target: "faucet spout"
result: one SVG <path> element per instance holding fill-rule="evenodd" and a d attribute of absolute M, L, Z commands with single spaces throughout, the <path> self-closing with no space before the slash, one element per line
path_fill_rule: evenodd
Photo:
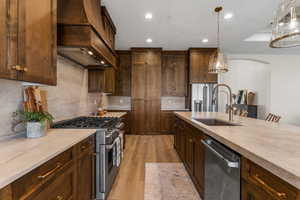
<path fill-rule="evenodd" d="M 232 97 L 232 91 L 230 87 L 231 86 L 229 86 L 226 84 L 217 84 L 214 89 L 213 92 L 213 97 L 214 97 L 218 87 L 226 87 L 228 89 L 229 93 L 229 102 L 226 104 L 229 104 L 228 109 L 229 117 L 229 121 L 233 121 L 233 112 Z"/>

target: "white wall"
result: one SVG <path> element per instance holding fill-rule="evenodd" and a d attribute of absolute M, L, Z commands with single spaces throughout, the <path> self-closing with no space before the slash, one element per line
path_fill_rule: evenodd
<path fill-rule="evenodd" d="M 259 117 L 264 119 L 264 113 L 272 112 L 273 113 L 282 116 L 281 122 L 297 125 L 300 125 L 300 95 L 299 91 L 300 81 L 300 55 L 230 55 L 230 72 L 220 76 L 220 82 L 224 82 L 233 87 L 234 92 L 239 89 L 248 88 L 257 91 L 257 104 L 260 105 L 260 112 Z M 225 102 L 225 96 L 221 94 L 221 101 L 223 105 Z"/>
<path fill-rule="evenodd" d="M 226 83 L 231 87 L 234 94 L 237 94 L 239 89 L 247 89 L 257 93 L 254 104 L 258 105 L 258 118 L 263 119 L 267 113 L 270 109 L 270 87 L 271 73 L 268 64 L 256 61 L 250 60 L 237 59 L 237 60 L 229 60 L 230 72 L 220 75 L 219 80 L 220 83 Z M 220 104 L 220 110 L 224 111 L 227 100 L 227 94 L 223 92 L 220 92 L 221 99 Z"/>

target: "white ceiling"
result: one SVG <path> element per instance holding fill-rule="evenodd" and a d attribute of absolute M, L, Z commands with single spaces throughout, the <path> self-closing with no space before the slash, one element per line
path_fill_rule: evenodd
<path fill-rule="evenodd" d="M 117 27 L 116 49 L 122 50 L 134 47 L 161 47 L 165 50 L 185 50 L 191 47 L 212 47 L 216 46 L 216 33 L 217 27 L 216 16 L 213 11 L 217 4 L 217 0 L 133 0 L 102 0 L 103 4 L 107 7 Z M 231 20 L 227 21 L 221 18 L 221 37 L 223 49 L 228 53 L 258 53 L 281 54 L 300 54 L 300 48 L 280 49 L 272 49 L 268 47 L 268 42 L 245 42 L 244 40 L 256 33 L 268 28 L 272 20 L 280 0 L 224 0 L 220 2 L 224 8 L 223 14 L 227 12 L 231 12 L 235 14 Z M 143 16 L 148 12 L 154 13 L 152 21 L 147 21 Z M 201 42 L 203 38 L 208 38 L 209 42 L 205 44 Z M 147 38 L 152 38 L 152 44 L 145 43 Z"/>

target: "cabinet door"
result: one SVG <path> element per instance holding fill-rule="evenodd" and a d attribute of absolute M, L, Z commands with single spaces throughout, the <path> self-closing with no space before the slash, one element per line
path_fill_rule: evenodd
<path fill-rule="evenodd" d="M 161 125 L 161 131 L 167 134 L 174 134 L 173 130 L 173 126 L 175 122 L 174 115 L 174 113 L 172 112 L 162 111 L 161 114 L 161 123 L 160 121 Z"/>
<path fill-rule="evenodd" d="M 78 185 L 77 189 L 77 193 L 78 199 L 83 200 L 91 200 L 93 196 L 94 176 L 93 169 L 94 171 L 93 163 L 94 165 L 94 158 L 92 150 L 89 151 L 81 156 L 78 160 L 77 171 L 77 183 Z"/>
<path fill-rule="evenodd" d="M 258 188 L 254 185 L 252 185 L 247 182 L 243 180 L 242 181 L 242 200 L 270 200 L 274 199 L 264 192 Z"/>
<path fill-rule="evenodd" d="M 104 70 L 89 70 L 88 73 L 88 91 L 91 92 L 103 92 L 105 89 L 105 85 Z"/>
<path fill-rule="evenodd" d="M 19 12 L 18 25 L 18 64 L 26 69 L 19 78 L 20 80 L 24 81 L 42 83 L 52 85 L 56 85 L 56 67 L 57 63 L 56 39 L 57 33 L 56 29 L 57 25 L 56 8 L 56 1 L 52 0 L 18 0 L 18 8 Z"/>
<path fill-rule="evenodd" d="M 16 43 L 17 40 L 15 31 L 16 29 L 17 28 L 13 26 L 18 22 L 16 22 L 17 18 L 16 19 L 17 13 L 17 1 L 1 0 L 0 5 L 0 78 L 11 79 L 17 79 L 17 72 L 11 68 L 17 64 L 16 51 L 17 44 Z"/>
<path fill-rule="evenodd" d="M 160 134 L 160 110 L 161 104 L 160 100 L 146 100 L 145 103 L 145 121 L 144 123 L 146 134 L 150 134 L 151 135 L 156 134 Z"/>
<path fill-rule="evenodd" d="M 204 187 L 204 167 L 205 169 L 204 163 L 205 163 L 204 159 L 205 153 L 204 146 L 201 141 L 203 138 L 202 133 L 201 133 L 197 131 L 195 134 L 199 134 L 199 136 L 195 136 L 194 145 L 194 174 L 195 180 L 196 180 L 199 187 L 201 197 L 202 195 L 203 197 Z"/>
<path fill-rule="evenodd" d="M 190 132 L 190 130 L 188 130 L 186 136 L 186 159 L 185 157 L 186 164 L 188 168 L 188 169 L 190 172 L 190 174 L 193 174 L 194 168 L 194 142 L 193 137 Z"/>
<path fill-rule="evenodd" d="M 179 154 L 183 162 L 184 161 L 185 163 L 186 151 L 186 131 L 184 125 L 184 121 L 183 123 L 180 119 L 179 121 L 179 126 L 178 130 L 179 129 L 178 133 L 179 137 Z"/>
<path fill-rule="evenodd" d="M 133 52 L 132 55 L 132 98 L 135 99 L 145 99 L 146 95 L 146 66 L 147 68 L 146 60 L 146 56 L 145 52 Z"/>
<path fill-rule="evenodd" d="M 146 99 L 160 99 L 161 95 L 161 51 L 150 51 L 146 53 L 147 64 L 146 67 Z"/>
<path fill-rule="evenodd" d="M 187 52 L 163 52 L 162 76 L 162 96 L 179 96 L 183 97 L 186 96 L 187 90 L 187 65 L 188 61 L 187 56 Z"/>
<path fill-rule="evenodd" d="M 115 91 L 115 69 L 113 68 L 109 68 L 104 70 L 105 86 L 105 93 L 109 93 L 113 94 Z"/>
<path fill-rule="evenodd" d="M 118 68 L 116 82 L 116 90 L 115 95 L 118 96 L 131 96 L 131 62 L 132 64 L 131 52 L 129 51 L 118 51 L 119 58 L 118 61 Z"/>
<path fill-rule="evenodd" d="M 211 55 L 217 50 L 213 48 L 206 49 L 208 48 L 204 48 L 202 49 L 190 49 L 190 83 L 216 83 L 218 82 L 218 78 L 217 74 L 212 74 L 208 73 L 208 68 L 209 62 Z"/>
<path fill-rule="evenodd" d="M 133 134 L 144 134 L 145 128 L 145 100 L 137 100 L 133 99 L 132 102 L 132 130 Z"/>

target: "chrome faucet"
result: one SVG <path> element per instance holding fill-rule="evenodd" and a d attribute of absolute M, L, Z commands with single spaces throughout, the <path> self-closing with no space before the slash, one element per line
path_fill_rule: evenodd
<path fill-rule="evenodd" d="M 216 90 L 217 92 L 217 88 L 222 86 L 227 88 L 229 91 L 229 104 L 228 109 L 229 117 L 229 121 L 233 121 L 233 112 L 232 97 L 232 91 L 230 87 L 226 84 L 217 84 L 214 89 L 212 95 L 213 93 L 213 98 L 215 95 Z"/>

